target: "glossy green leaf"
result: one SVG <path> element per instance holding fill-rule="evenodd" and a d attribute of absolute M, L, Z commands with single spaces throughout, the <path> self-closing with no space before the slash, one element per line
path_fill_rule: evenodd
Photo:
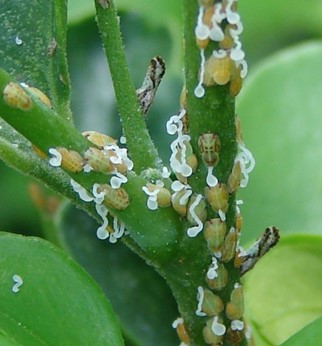
<path fill-rule="evenodd" d="M 145 346 L 154 345 L 165 346 L 176 345 L 178 341 L 175 331 L 171 328 L 171 324 L 178 315 L 176 304 L 172 295 L 164 280 L 150 267 L 141 259 L 120 242 L 114 244 L 96 238 L 96 231 L 98 224 L 85 213 L 68 204 L 61 211 L 58 215 L 56 224 L 59 236 L 63 245 L 71 254 L 93 277 L 99 284 L 111 302 L 121 324 L 125 336 L 135 344 Z"/>
<path fill-rule="evenodd" d="M 322 236 L 293 235 L 282 238 L 281 242 L 265 256 L 250 272 L 245 275 L 245 298 L 247 319 L 250 323 L 253 330 L 257 346 L 266 346 L 279 345 L 295 333 L 314 320 L 322 316 L 322 302 L 321 298 L 322 286 Z"/>
<path fill-rule="evenodd" d="M 321 340 L 322 338 L 322 319 L 321 317 L 311 323 L 307 326 L 294 335 L 281 345 L 282 346 L 300 346 L 304 345 L 309 346 L 316 346 L 317 342 L 317 340 Z"/>
<path fill-rule="evenodd" d="M 65 0 L 55 0 L 26 1 L 22 0 L 12 1 L 0 0 L 0 6 L 1 10 L 0 17 L 0 66 L 9 72 L 13 77 L 19 81 L 42 90 L 50 99 L 56 111 L 64 118 L 69 119 L 71 116 L 69 108 L 69 79 L 67 67 L 66 54 L 67 10 Z"/>
<path fill-rule="evenodd" d="M 321 141 L 322 111 L 321 103 L 322 81 L 320 74 L 322 55 L 322 44 L 318 42 L 310 42 L 284 51 L 269 58 L 255 70 L 250 75 L 242 92 L 238 99 L 237 112 L 240 117 L 246 146 L 252 151 L 256 161 L 255 170 L 251 173 L 248 187 L 240 191 L 239 196 L 245 203 L 241 208 L 244 220 L 243 235 L 245 241 L 253 238 L 269 225 L 276 225 L 284 232 L 300 232 L 304 230 L 311 233 L 321 233 L 322 225 L 321 209 L 322 199 L 322 158 Z"/>
<path fill-rule="evenodd" d="M 1 270 L 0 285 L 0 339 L 4 339 L 8 344 L 29 346 L 62 344 L 63 345 L 123 345 L 122 336 L 113 312 L 108 302 L 101 291 L 91 278 L 69 257 L 49 243 L 37 238 L 24 237 L 1 232 L 0 237 Z M 23 282 L 20 287 L 16 286 L 14 275 L 19 275 Z M 17 292 L 13 291 L 18 288 Z"/>

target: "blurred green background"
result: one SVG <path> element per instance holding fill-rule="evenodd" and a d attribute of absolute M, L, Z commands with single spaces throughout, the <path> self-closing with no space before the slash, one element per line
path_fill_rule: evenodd
<path fill-rule="evenodd" d="M 282 235 L 296 233 L 322 235 L 322 23 L 322 2 L 318 0 L 309 0 L 305 3 L 288 0 L 282 2 L 249 0 L 240 2 L 239 9 L 243 19 L 244 31 L 241 38 L 249 66 L 249 73 L 242 91 L 238 96 L 236 110 L 240 118 L 245 142 L 254 155 L 256 162 L 255 170 L 251 173 L 249 186 L 238 193 L 244 203 L 241 207 L 243 219 L 243 244 L 253 240 L 270 224 L 279 227 Z M 93 237 L 96 225 L 80 211 L 62 209 L 55 227 L 60 226 L 65 248 L 91 273 L 111 299 L 123 325 L 128 345 L 154 344 L 167 345 L 177 344 L 175 333 L 169 327 L 176 314 L 175 304 L 164 283 L 135 256 L 122 248 L 98 241 Z M 135 85 L 140 86 L 151 57 L 161 55 L 167 62 L 167 71 L 148 116 L 147 123 L 163 159 L 167 162 L 171 137 L 165 135 L 165 124 L 168 118 L 178 111 L 178 101 L 183 81 L 182 64 L 181 1 L 114 0 L 119 9 L 120 20 L 128 62 Z M 71 105 L 76 126 L 80 131 L 97 130 L 118 138 L 121 134 L 112 85 L 94 17 L 94 2 L 87 0 L 69 0 L 68 58 L 72 84 L 72 96 Z M 42 221 L 28 194 L 29 179 L 4 166 L 0 161 L 0 229 L 19 233 L 42 235 Z M 140 314 L 134 322 L 135 308 L 147 311 L 144 320 Z M 104 276 L 105 266 L 97 266 L 98 260 L 101 264 L 109 263 L 109 277 Z M 249 280 L 259 280 L 255 270 Z M 168 302 L 166 312 L 162 310 L 163 300 Z M 119 280 L 126 291 L 120 295 Z M 299 269 L 292 266 L 288 273 Z M 166 321 L 161 319 L 162 312 L 166 315 Z M 153 298 L 160 304 L 154 307 Z M 320 259 L 320 252 L 318 248 L 317 263 Z M 145 294 L 145 289 L 149 290 L 150 295 Z"/>

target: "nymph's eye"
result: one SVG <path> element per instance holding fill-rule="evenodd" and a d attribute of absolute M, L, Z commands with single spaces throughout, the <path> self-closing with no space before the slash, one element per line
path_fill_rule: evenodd
<path fill-rule="evenodd" d="M 16 83 L 10 82 L 11 83 L 7 84 L 3 92 L 3 96 L 4 100 L 7 104 L 8 105 L 13 108 L 17 108 L 21 110 L 26 111 L 30 109 L 32 105 L 32 101 L 30 97 L 20 85 Z"/>

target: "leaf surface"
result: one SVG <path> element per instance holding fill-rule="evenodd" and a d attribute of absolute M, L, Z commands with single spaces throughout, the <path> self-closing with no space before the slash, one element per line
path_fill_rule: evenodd
<path fill-rule="evenodd" d="M 246 316 L 251 325 L 254 332 L 256 345 L 260 346 L 279 345 L 295 333 L 322 315 L 322 302 L 321 298 L 322 284 L 322 236 L 296 235 L 284 237 L 277 246 L 261 259 L 254 269 L 245 275 L 245 294 Z"/>
<path fill-rule="evenodd" d="M 9 345 L 63 345 L 123 345 L 122 336 L 113 312 L 108 302 L 97 285 L 71 258 L 49 243 L 38 238 L 26 237 L 5 233 L 0 233 L 0 267 L 1 271 L 0 282 L 0 337 Z M 19 276 L 22 280 L 21 286 L 17 287 L 15 275 Z M 15 288 L 19 291 L 14 292 Z"/>
<path fill-rule="evenodd" d="M 269 225 L 277 225 L 282 232 L 296 232 L 321 233 L 322 227 L 321 207 L 322 201 L 322 158 L 321 141 L 322 111 L 321 103 L 322 85 L 322 78 L 318 72 L 321 68 L 322 52 L 322 44 L 318 42 L 312 42 L 288 49 L 269 58 L 250 75 L 240 96 L 237 103 L 237 113 L 240 117 L 245 144 L 252 152 L 256 161 L 256 166 L 250 177 L 250 182 L 246 189 L 240 189 L 239 197 L 246 203 L 241 207 L 244 222 L 243 231 L 243 236 L 246 241 L 253 238 Z"/>
<path fill-rule="evenodd" d="M 147 346 L 152 345 L 167 346 L 176 345 L 178 341 L 175 330 L 171 328 L 171 324 L 178 315 L 176 303 L 164 280 L 150 267 L 120 241 L 116 244 L 112 244 L 107 240 L 103 241 L 96 238 L 96 230 L 99 225 L 85 213 L 71 205 L 67 205 L 61 210 L 56 219 L 56 225 L 60 239 L 64 247 L 70 252 L 74 259 L 86 269 L 99 284 L 111 302 L 121 324 L 124 336 L 135 344 Z"/>
<path fill-rule="evenodd" d="M 12 1 L 0 0 L 0 6 L 1 10 L 0 17 L 0 55 L 1 67 L 7 71 L 16 79 L 20 82 L 37 88 L 44 92 L 50 99 L 57 113 L 66 119 L 70 119 L 69 99 L 70 87 L 66 56 L 67 11 L 66 0 L 36 0 L 28 1 L 20 0 Z"/>

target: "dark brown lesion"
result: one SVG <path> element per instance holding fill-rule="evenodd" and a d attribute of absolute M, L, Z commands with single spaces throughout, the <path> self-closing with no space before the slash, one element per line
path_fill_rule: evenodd
<path fill-rule="evenodd" d="M 164 74 L 166 69 L 164 60 L 158 56 L 153 58 L 152 58 L 145 76 L 141 87 L 135 91 L 136 92 L 140 106 L 141 113 L 144 115 L 147 113 L 153 101 L 156 92 Z"/>
<path fill-rule="evenodd" d="M 278 243 L 280 237 L 279 230 L 274 226 L 266 228 L 262 235 L 244 252 L 246 253 L 240 253 L 239 256 L 241 261 L 240 270 L 240 274 L 241 276 L 253 268 L 260 259 L 273 247 Z"/>

